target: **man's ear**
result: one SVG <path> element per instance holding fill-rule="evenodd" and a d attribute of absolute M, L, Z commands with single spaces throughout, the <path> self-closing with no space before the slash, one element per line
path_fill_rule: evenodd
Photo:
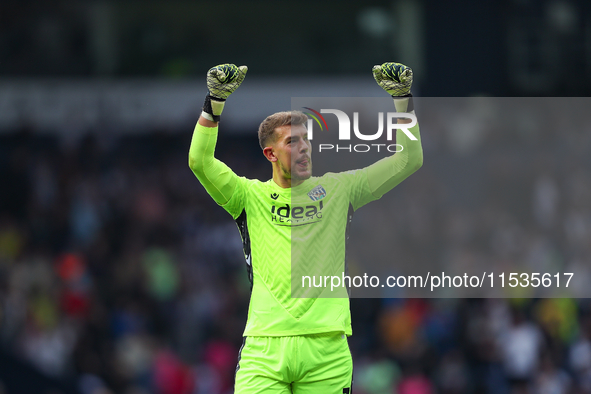
<path fill-rule="evenodd" d="M 270 146 L 268 146 L 263 149 L 263 153 L 267 159 L 271 162 L 276 162 L 278 159 L 274 152 L 272 147 Z"/>

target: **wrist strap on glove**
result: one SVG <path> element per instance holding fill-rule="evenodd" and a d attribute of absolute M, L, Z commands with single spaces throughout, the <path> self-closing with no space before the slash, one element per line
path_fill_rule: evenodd
<path fill-rule="evenodd" d="M 410 93 L 404 96 L 392 96 L 396 110 L 396 112 L 400 113 L 411 112 L 414 110 L 413 97 Z"/>
<path fill-rule="evenodd" d="M 225 105 L 226 100 L 212 96 L 208 94 L 205 99 L 203 107 L 202 116 L 207 119 L 211 121 L 218 122 L 220 121 L 220 117 Z"/>

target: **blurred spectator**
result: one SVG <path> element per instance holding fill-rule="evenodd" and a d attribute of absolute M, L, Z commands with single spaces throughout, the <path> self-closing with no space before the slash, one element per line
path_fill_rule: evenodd
<path fill-rule="evenodd" d="M 549 355 L 545 354 L 542 358 L 540 369 L 536 375 L 533 384 L 533 392 L 536 394 L 567 394 L 571 392 L 571 379 L 565 371 L 556 366 L 554 361 Z"/>
<path fill-rule="evenodd" d="M 412 365 L 408 367 L 408 370 L 400 380 L 396 390 L 397 394 L 435 394 L 435 388 L 433 384 L 429 378 L 424 374 L 420 370 L 417 365 Z"/>
<path fill-rule="evenodd" d="M 370 394 L 393 393 L 398 384 L 401 374 L 400 368 L 392 361 L 386 358 L 374 358 L 361 360 L 356 364 L 354 372 L 354 382 L 355 392 L 359 392 L 362 394 Z"/>
<path fill-rule="evenodd" d="M 501 334 L 498 339 L 498 344 L 500 348 L 502 363 L 507 377 L 511 385 L 513 394 L 527 393 L 529 385 L 531 384 L 537 370 L 543 344 L 543 338 L 541 332 L 538 327 L 527 319 L 523 310 L 518 307 L 513 307 L 510 325 Z"/>

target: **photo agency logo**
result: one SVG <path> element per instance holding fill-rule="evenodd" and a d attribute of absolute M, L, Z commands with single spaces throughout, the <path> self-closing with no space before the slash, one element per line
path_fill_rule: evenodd
<path fill-rule="evenodd" d="M 322 143 L 318 144 L 318 152 L 328 151 L 341 152 L 353 152 L 364 153 L 372 151 L 378 152 L 385 151 L 395 153 L 403 150 L 403 146 L 395 143 L 369 143 L 372 141 L 376 141 L 382 137 L 385 128 L 387 141 L 392 142 L 395 135 L 393 131 L 400 129 L 411 140 L 417 141 L 417 138 L 408 130 L 417 124 L 416 115 L 409 113 L 387 112 L 378 112 L 378 131 L 368 134 L 367 130 L 361 131 L 359 124 L 359 112 L 353 112 L 353 121 L 352 123 L 348 114 L 343 111 L 336 109 L 321 109 L 318 111 L 309 107 L 303 107 L 306 111 L 303 112 L 309 117 L 307 123 L 308 139 L 313 140 L 315 123 L 321 132 L 330 132 L 325 117 L 321 114 L 330 114 L 335 115 L 338 123 L 338 131 L 334 134 L 338 139 L 338 143 Z M 397 123 L 397 119 L 410 119 L 410 123 Z M 351 129 L 356 139 L 365 143 L 352 143 L 352 135 Z"/>

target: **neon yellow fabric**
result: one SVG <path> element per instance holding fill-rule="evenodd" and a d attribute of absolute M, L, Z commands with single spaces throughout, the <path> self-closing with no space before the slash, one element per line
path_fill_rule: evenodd
<path fill-rule="evenodd" d="M 409 130 L 419 139 L 411 142 L 402 131 L 397 130 L 397 143 L 403 145 L 403 151 L 363 169 L 338 173 L 328 173 L 320 177 L 313 177 L 294 188 L 281 188 L 271 180 L 264 182 L 239 177 L 224 164 L 214 157 L 217 129 L 196 125 L 188 158 L 192 170 L 214 200 L 236 219 L 244 242 L 246 260 L 251 274 L 252 290 L 245 336 L 286 336 L 336 332 L 352 335 L 349 302 L 345 287 L 332 292 L 330 287 L 301 287 L 304 276 L 332 275 L 341 276 L 345 270 L 346 232 L 353 211 L 381 196 L 419 168 L 422 163 L 422 154 L 418 125 Z"/>
<path fill-rule="evenodd" d="M 226 165 L 214 157 L 218 129 L 205 127 L 197 124 L 194 131 L 189 152 L 189 166 L 210 195 L 218 204 L 223 205 L 232 197 L 238 178 L 236 174 Z"/>
<path fill-rule="evenodd" d="M 418 141 L 413 141 L 403 132 L 397 129 L 396 139 L 396 143 L 403 146 L 403 150 L 391 156 L 382 159 L 368 167 L 368 182 L 374 196 L 381 197 L 387 192 L 397 185 L 422 166 L 423 160 L 423 154 L 420 139 L 419 127 L 418 124 L 409 130 Z"/>
<path fill-rule="evenodd" d="M 238 366 L 236 373 L 235 394 L 340 394 L 351 391 L 352 375 L 352 360 L 346 337 L 339 333 L 329 333 L 316 335 L 277 337 L 247 337 L 241 350 Z"/>

